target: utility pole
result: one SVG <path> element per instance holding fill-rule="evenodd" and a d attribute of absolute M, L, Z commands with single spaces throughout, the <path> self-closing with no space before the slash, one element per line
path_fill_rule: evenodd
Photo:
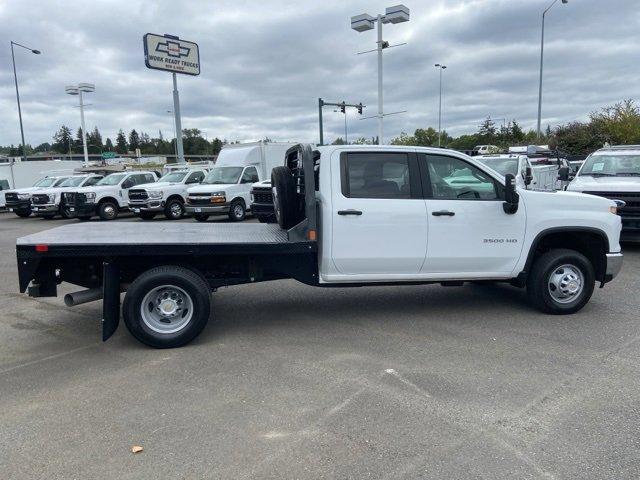
<path fill-rule="evenodd" d="M 26 150 L 22 117 L 21 112 L 20 98 L 17 77 L 15 61 L 14 49 L 14 45 L 18 46 L 30 51 L 34 54 L 39 55 L 41 52 L 38 50 L 30 48 L 15 42 L 11 41 L 11 48 L 13 68 L 14 77 L 17 102 L 19 117 L 20 130 L 21 134 L 22 150 L 22 155 L 23 161 L 26 161 Z"/>
<path fill-rule="evenodd" d="M 443 70 L 447 68 L 447 66 L 438 63 L 434 66 L 439 69 L 439 103 L 438 126 L 438 147 L 442 146 L 441 145 L 441 129 L 442 107 L 442 74 Z"/>

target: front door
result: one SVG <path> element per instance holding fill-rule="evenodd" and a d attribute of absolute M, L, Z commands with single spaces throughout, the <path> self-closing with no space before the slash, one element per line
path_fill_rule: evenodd
<path fill-rule="evenodd" d="M 460 158 L 443 155 L 421 155 L 419 159 L 422 174 L 429 229 L 427 255 L 421 272 L 454 278 L 469 276 L 482 277 L 505 277 L 510 275 L 520 256 L 525 230 L 525 214 L 523 206 L 514 214 L 506 214 L 503 209 L 502 188 L 500 183 L 474 165 Z"/>
<path fill-rule="evenodd" d="M 422 194 L 416 155 L 412 152 L 343 152 L 334 152 L 331 161 L 332 172 L 340 172 L 332 175 L 333 202 L 332 207 L 332 248 L 331 257 L 338 274 L 359 276 L 363 280 L 373 281 L 418 274 L 424 261 L 427 243 L 427 227 L 426 208 Z"/>

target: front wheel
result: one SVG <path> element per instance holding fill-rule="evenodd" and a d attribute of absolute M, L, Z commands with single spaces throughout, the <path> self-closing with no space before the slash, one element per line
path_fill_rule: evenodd
<path fill-rule="evenodd" d="M 210 287 L 202 276 L 187 268 L 176 266 L 160 266 L 147 271 L 140 275 L 128 288 L 122 307 L 124 321 L 131 334 L 142 343 L 157 348 L 169 348 L 182 346 L 188 343 L 200 334 L 208 322 L 210 314 Z"/>
<path fill-rule="evenodd" d="M 583 255 L 576 251 L 568 249 L 554 249 L 543 254 L 534 262 L 533 267 L 527 281 L 527 293 L 532 304 L 541 311 L 552 314 L 570 314 L 579 311 L 589 300 L 593 293 L 595 282 L 595 273 L 592 263 Z"/>
<path fill-rule="evenodd" d="M 118 215 L 118 205 L 113 202 L 109 201 L 105 201 L 100 204 L 98 208 L 98 214 L 101 220 L 114 220 Z"/>
<path fill-rule="evenodd" d="M 176 220 L 180 219 L 184 216 L 185 210 L 183 203 L 177 199 L 172 199 L 167 202 L 164 212 L 165 216 L 168 220 Z"/>
<path fill-rule="evenodd" d="M 228 214 L 231 221 L 238 222 L 244 220 L 246 213 L 244 202 L 240 200 L 234 200 L 230 206 L 229 212 Z"/>

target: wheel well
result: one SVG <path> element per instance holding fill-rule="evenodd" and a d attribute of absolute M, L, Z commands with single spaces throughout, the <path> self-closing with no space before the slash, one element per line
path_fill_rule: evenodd
<path fill-rule="evenodd" d="M 101 199 L 100 199 L 98 203 L 98 205 L 99 205 L 108 201 L 112 202 L 113 203 L 117 206 L 119 206 L 119 202 L 115 198 L 111 197 L 105 197 Z"/>
<path fill-rule="evenodd" d="M 244 206 L 246 209 L 246 203 L 243 197 L 234 197 L 230 203 L 230 204 L 236 201 L 241 201 Z"/>
<path fill-rule="evenodd" d="M 175 199 L 181 202 L 182 203 L 184 203 L 184 201 L 183 197 L 178 194 L 173 194 L 167 198 L 167 202 L 168 202 Z"/>
<path fill-rule="evenodd" d="M 604 232 L 594 229 L 560 229 L 540 233 L 534 241 L 525 266 L 525 272 L 530 272 L 533 262 L 541 255 L 553 249 L 562 248 L 574 250 L 582 254 L 589 259 L 593 266 L 595 271 L 595 276 L 598 281 L 604 281 L 604 277 L 606 272 L 606 254 L 609 250 L 608 240 Z"/>

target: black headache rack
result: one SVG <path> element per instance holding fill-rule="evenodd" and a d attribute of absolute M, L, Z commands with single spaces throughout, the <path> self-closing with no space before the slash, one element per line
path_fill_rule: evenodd
<path fill-rule="evenodd" d="M 103 340 L 108 339 L 118 327 L 120 312 L 120 293 L 144 271 L 162 265 L 179 265 L 196 270 L 204 276 L 213 290 L 222 287 L 264 281 L 291 278 L 310 285 L 318 285 L 317 222 L 315 192 L 318 153 L 313 151 L 309 145 L 297 145 L 287 152 L 287 164 L 292 170 L 296 179 L 298 198 L 304 217 L 297 225 L 287 231 L 283 230 L 276 224 L 194 223 L 190 224 L 121 222 L 117 229 L 106 223 L 77 224 L 60 227 L 19 238 L 16 246 L 20 291 L 35 297 L 57 297 L 57 285 L 66 282 L 88 289 L 78 293 L 87 301 L 103 299 Z M 76 193 L 64 200 L 68 206 L 83 203 L 83 194 Z"/>

